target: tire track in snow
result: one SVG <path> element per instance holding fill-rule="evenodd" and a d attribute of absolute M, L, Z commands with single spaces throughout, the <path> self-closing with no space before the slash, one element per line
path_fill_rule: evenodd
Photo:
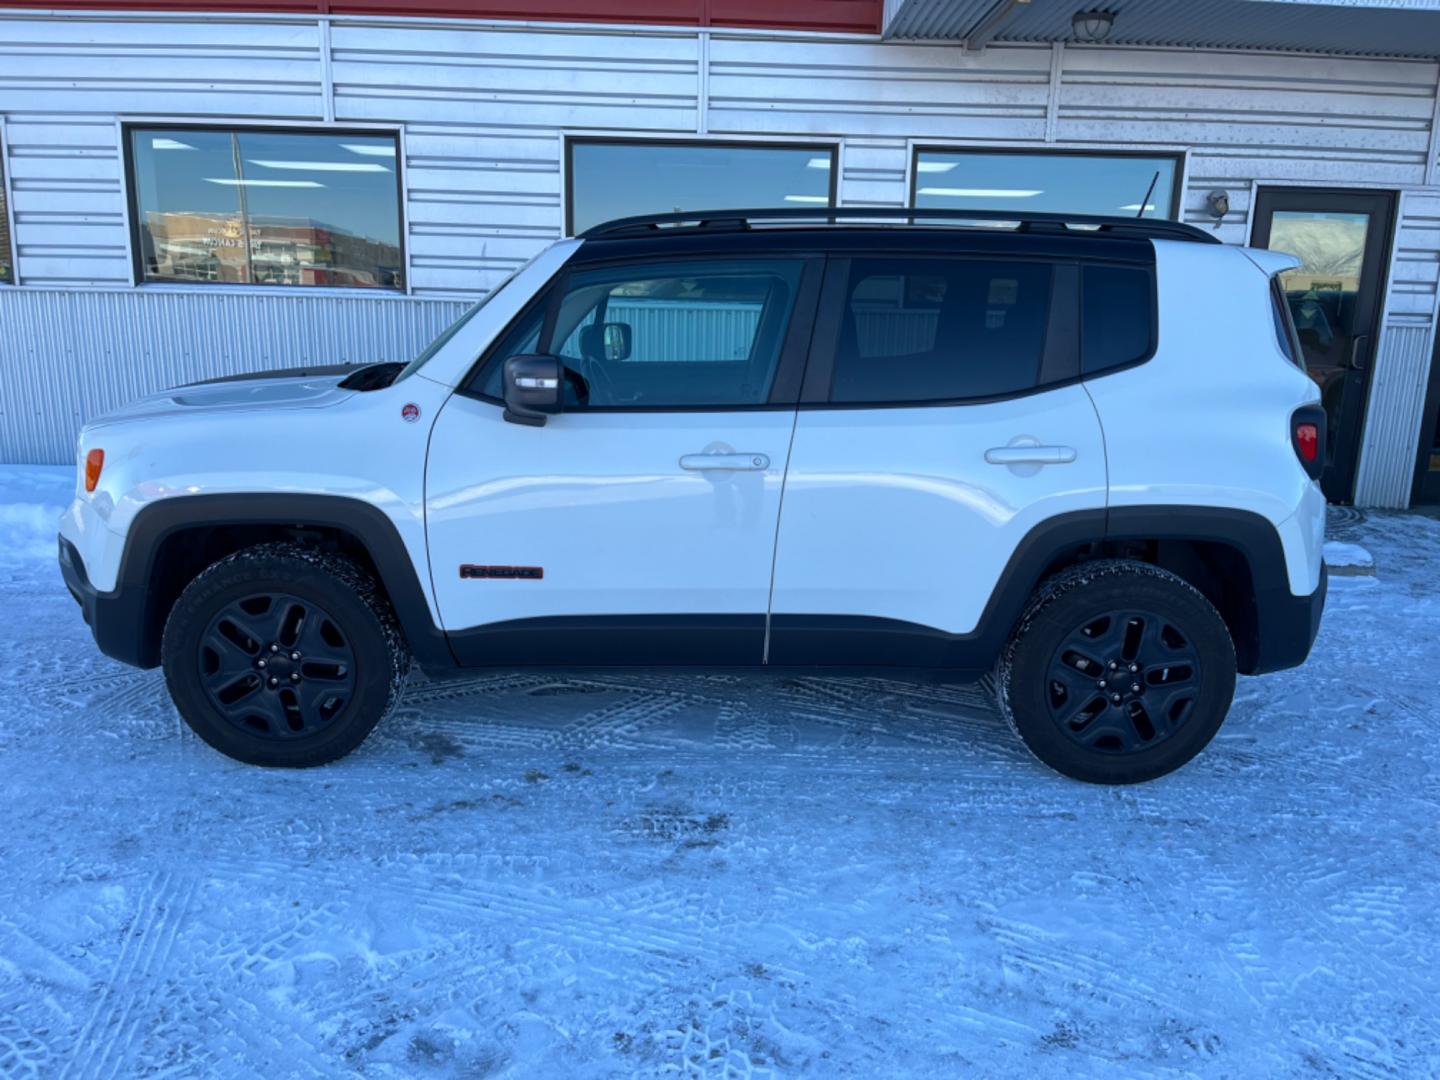
<path fill-rule="evenodd" d="M 546 889 L 522 890 L 506 884 L 446 884 L 445 890 L 413 884 L 413 875 L 365 879 L 367 890 L 380 889 L 383 896 L 404 901 L 408 909 L 512 923 L 515 930 L 530 930 L 568 945 L 587 945 L 605 951 L 654 956 L 686 956 L 714 964 L 720 958 L 713 944 L 694 928 L 645 916 L 609 911 L 587 900 L 568 900 Z M 307 884 L 343 891 L 353 890 L 356 883 L 341 870 L 260 860 L 241 862 L 223 857 L 213 861 L 212 870 L 224 867 L 230 880 L 258 879 L 269 882 L 303 878 Z M 372 902 L 377 895 L 372 891 L 366 894 Z"/>
<path fill-rule="evenodd" d="M 143 1007 L 154 997 L 195 890 L 194 881 L 176 882 L 174 874 L 163 872 L 147 880 L 131 922 L 126 929 L 117 960 L 98 997 L 90 1019 L 76 1041 L 76 1052 L 61 1076 L 119 1076 L 133 1054 L 140 1027 L 148 1018 Z M 140 1014 L 131 1021 L 138 1000 L 142 1005 Z"/>

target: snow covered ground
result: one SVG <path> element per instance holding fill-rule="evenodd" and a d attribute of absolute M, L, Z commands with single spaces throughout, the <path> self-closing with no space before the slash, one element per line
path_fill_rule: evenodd
<path fill-rule="evenodd" d="M 413 688 L 401 712 L 351 758 L 318 772 L 284 773 L 245 768 L 214 754 L 180 725 L 156 673 L 131 671 L 98 655 L 53 566 L 53 521 L 72 484 L 69 470 L 0 468 L 0 1075 L 296 1076 L 923 1075 L 956 1076 L 1416 1076 L 1440 1073 L 1440 523 L 1417 515 L 1349 514 L 1334 531 L 1374 553 L 1375 576 L 1337 579 L 1317 650 L 1304 670 L 1241 681 L 1233 714 L 1210 749 L 1181 773 L 1142 787 L 1106 790 L 1063 780 L 1030 760 L 974 689 L 935 690 L 875 679 L 510 675 Z"/>

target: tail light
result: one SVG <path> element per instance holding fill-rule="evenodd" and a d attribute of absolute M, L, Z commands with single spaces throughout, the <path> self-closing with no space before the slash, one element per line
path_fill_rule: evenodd
<path fill-rule="evenodd" d="M 1302 466 L 1312 479 L 1319 479 L 1323 472 L 1325 461 L 1326 425 L 1326 415 L 1322 407 L 1313 405 L 1296 410 L 1291 419 L 1292 446 Z"/>
<path fill-rule="evenodd" d="M 85 460 L 84 485 L 86 493 L 93 493 L 97 487 L 104 463 L 104 450 L 96 448 L 89 451 Z"/>

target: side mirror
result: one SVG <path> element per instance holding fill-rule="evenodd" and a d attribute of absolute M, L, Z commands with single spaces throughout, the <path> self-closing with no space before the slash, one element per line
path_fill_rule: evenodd
<path fill-rule="evenodd" d="M 633 332 L 630 323 L 608 322 L 601 325 L 593 325 L 582 328 L 580 342 L 582 355 L 592 360 L 619 361 L 627 360 L 631 356 L 633 345 Z"/>
<path fill-rule="evenodd" d="M 557 357 L 542 355 L 519 355 L 506 359 L 503 368 L 503 382 L 505 406 L 503 416 L 506 421 L 533 426 L 543 426 L 548 416 L 560 413 L 563 400 L 563 371 L 561 362 Z"/>
<path fill-rule="evenodd" d="M 613 361 L 621 361 L 629 359 L 632 353 L 633 341 L 632 326 L 628 323 L 614 322 L 605 324 L 604 331 L 604 346 L 606 359 Z"/>

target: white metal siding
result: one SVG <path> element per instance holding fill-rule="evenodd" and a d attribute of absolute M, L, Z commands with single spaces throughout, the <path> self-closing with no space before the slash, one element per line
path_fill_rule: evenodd
<path fill-rule="evenodd" d="M 1372 376 L 1363 447 L 1357 479 L 1356 504 L 1400 509 L 1408 504 L 1430 368 L 1434 351 L 1440 286 L 1440 192 L 1423 193 L 1411 191 L 1402 197 L 1384 322 Z"/>
<path fill-rule="evenodd" d="M 87 314 L 101 326 L 130 327 L 131 341 L 108 340 L 116 363 L 143 368 L 123 384 L 72 357 L 93 352 L 95 341 L 76 341 L 57 352 L 8 331 L 0 340 L 3 383 L 26 386 L 25 397 L 8 391 L 0 456 L 64 461 L 78 421 L 134 389 L 276 362 L 320 362 L 359 355 L 330 341 L 346 325 L 375 357 L 404 356 L 462 300 L 481 294 L 563 230 L 563 134 L 837 138 L 841 142 L 839 192 L 842 203 L 900 206 L 908 200 L 911 150 L 916 143 L 1189 150 L 1182 216 L 1210 228 L 1204 196 L 1215 187 L 1230 192 L 1231 210 L 1216 231 L 1228 243 L 1247 240 L 1255 185 L 1379 186 L 1405 191 L 1360 475 L 1358 501 L 1397 506 L 1407 497 L 1421 402 L 1411 391 L 1429 367 L 1440 265 L 1440 195 L 1436 137 L 1438 66 L 1432 62 L 1148 48 L 996 45 L 977 55 L 950 46 L 883 43 L 871 38 L 638 28 L 582 30 L 497 24 L 249 17 L 44 17 L 0 15 L 0 112 L 7 115 L 20 289 L 0 289 L 0 319 L 8 327 L 43 317 L 29 287 L 74 289 L 128 285 L 130 273 L 117 117 L 377 123 L 401 128 L 405 151 L 411 298 L 184 293 L 151 302 L 152 289 L 99 293 Z M 182 344 L 156 354 L 151 304 L 179 304 L 168 325 Z M 249 319 L 288 319 L 288 337 L 258 345 L 259 329 L 229 314 L 244 307 Z M 421 312 L 402 326 L 396 313 L 411 304 Z M 7 430 L 23 411 L 23 436 Z"/>
<path fill-rule="evenodd" d="M 460 302 L 306 293 L 302 290 L 226 289 L 199 291 L 162 289 L 94 290 L 23 288 L 0 290 L 4 378 L 0 378 L 0 461 L 69 463 L 75 433 L 86 418 L 158 390 L 219 375 L 322 363 L 410 360 L 466 308 Z"/>

